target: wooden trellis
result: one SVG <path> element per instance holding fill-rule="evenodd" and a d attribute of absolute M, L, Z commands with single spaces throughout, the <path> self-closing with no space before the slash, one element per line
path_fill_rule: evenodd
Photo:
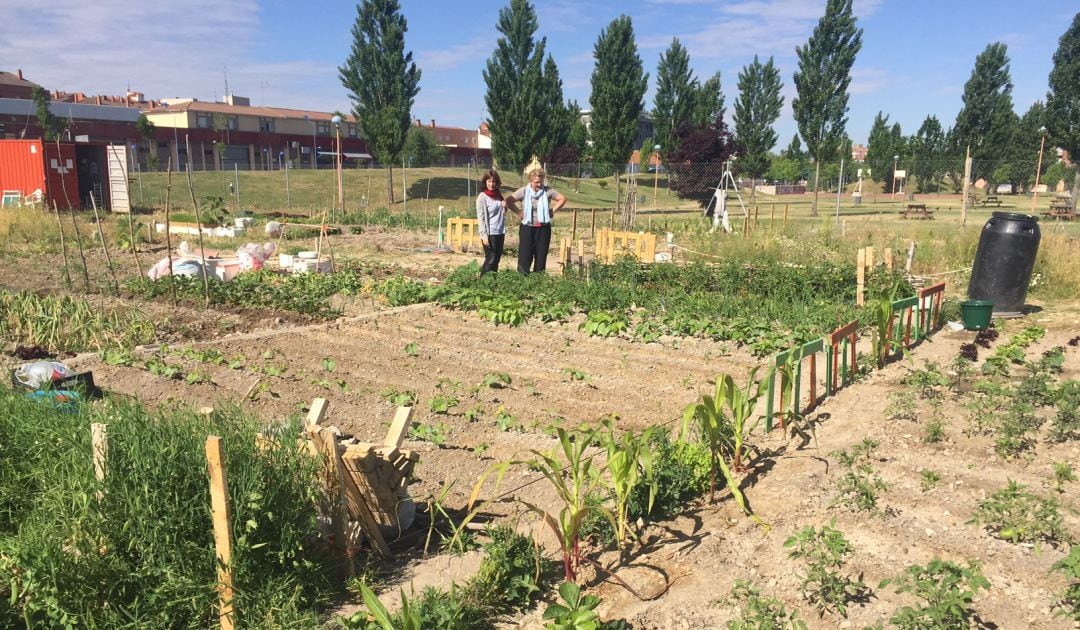
<path fill-rule="evenodd" d="M 478 223 L 477 219 L 462 218 L 450 218 L 447 223 L 448 239 L 448 243 L 451 249 L 457 252 L 462 253 L 468 251 L 479 251 L 482 247 L 478 231 Z"/>
<path fill-rule="evenodd" d="M 623 232 L 602 229 L 597 231 L 596 242 L 596 255 L 597 259 L 610 264 L 620 255 L 629 254 L 644 262 L 654 262 L 656 257 L 656 234 L 641 232 Z"/>

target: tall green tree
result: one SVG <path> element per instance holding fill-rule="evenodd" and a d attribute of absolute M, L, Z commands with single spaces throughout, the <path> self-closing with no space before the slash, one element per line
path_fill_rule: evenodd
<path fill-rule="evenodd" d="M 489 116 L 488 123 L 491 131 L 493 156 L 496 162 L 506 168 L 522 168 L 534 155 L 541 157 L 547 131 L 544 110 L 549 100 L 541 97 L 545 92 L 543 85 L 543 62 L 547 39 L 534 40 L 538 25 L 534 7 L 526 0 L 511 0 L 509 5 L 500 9 L 496 29 L 501 35 L 483 73 L 487 89 L 485 101 Z"/>
<path fill-rule="evenodd" d="M 544 108 L 542 114 L 547 121 L 543 124 L 547 132 L 542 135 L 536 148 L 538 156 L 546 158 L 557 148 L 567 144 L 573 124 L 573 114 L 564 100 L 563 85 L 557 66 L 552 57 L 548 55 L 543 68 L 542 79 L 540 86 Z"/>
<path fill-rule="evenodd" d="M 411 165 L 417 167 L 424 167 L 444 164 L 448 154 L 448 149 L 438 144 L 436 136 L 432 128 L 426 126 L 412 125 L 406 135 L 406 140 L 403 150 L 403 155 L 410 160 Z"/>
<path fill-rule="evenodd" d="M 357 17 L 351 31 L 353 40 L 350 54 L 339 68 L 339 77 L 353 104 L 353 112 L 370 149 L 377 160 L 387 166 L 387 204 L 394 202 L 393 165 L 400 159 L 412 118 L 411 109 L 418 91 L 421 72 L 413 61 L 411 52 L 405 52 L 405 35 L 408 27 L 397 0 L 362 0 L 357 6 Z"/>
<path fill-rule="evenodd" d="M 1005 161 L 1006 152 L 1016 121 L 1011 94 L 1012 89 L 1006 45 L 997 41 L 989 45 L 976 58 L 974 67 L 970 77 L 964 86 L 963 105 L 957 116 L 954 128 L 955 139 L 961 152 L 970 146 L 972 161 L 972 176 L 976 179 L 982 178 L 992 182 L 996 171 Z"/>
<path fill-rule="evenodd" d="M 892 169 L 894 151 L 891 130 L 888 124 L 889 116 L 879 111 L 875 117 L 868 138 L 868 146 L 864 162 L 870 170 L 870 179 L 878 183 L 887 182 Z"/>
<path fill-rule="evenodd" d="M 1059 40 L 1058 47 L 1053 57 L 1053 68 L 1049 76 L 1046 109 L 1046 126 L 1054 144 L 1068 152 L 1071 160 L 1076 161 L 1080 158 L 1080 13 L 1076 13 L 1070 26 Z M 1079 207 L 1077 203 L 1080 196 L 1080 169 L 1076 169 L 1071 197 L 1074 211 Z"/>
<path fill-rule="evenodd" d="M 1014 128 L 1007 154 L 1007 178 L 1001 181 L 1007 181 L 1013 185 L 1015 191 L 1030 191 L 1034 184 L 1042 134 L 1041 130 L 1045 124 L 1045 105 L 1037 100 L 1018 120 Z M 1040 168 L 1040 177 L 1050 165 L 1045 156 Z"/>
<path fill-rule="evenodd" d="M 694 112 L 697 82 L 690 67 L 689 52 L 683 47 L 678 38 L 674 38 L 666 52 L 661 53 L 656 73 L 656 91 L 652 113 L 655 143 L 661 145 L 661 153 L 666 156 L 677 148 L 679 128 L 691 121 Z"/>
<path fill-rule="evenodd" d="M 744 151 L 739 161 L 742 172 L 753 178 L 760 178 L 769 170 L 770 153 L 779 138 L 773 127 L 780 114 L 785 99 L 780 94 L 782 83 L 772 57 L 763 65 L 755 54 L 753 62 L 742 69 L 738 76 L 738 96 L 734 105 L 735 136 Z"/>
<path fill-rule="evenodd" d="M 818 188 L 821 160 L 833 155 L 845 134 L 848 106 L 848 89 L 851 79 L 851 69 L 861 45 L 862 30 L 855 27 L 856 19 L 852 11 L 852 0 L 827 0 L 826 10 L 805 46 L 797 47 L 798 67 L 793 77 L 797 94 L 792 103 L 794 118 L 809 153 L 815 162 L 814 193 L 811 215 L 817 216 Z"/>
<path fill-rule="evenodd" d="M 721 81 L 721 75 L 718 71 L 696 89 L 694 95 L 694 105 L 691 117 L 691 126 L 700 128 L 714 123 L 717 118 L 723 115 L 725 100 L 722 90 Z"/>
<path fill-rule="evenodd" d="M 945 162 L 946 136 L 939 121 L 935 116 L 928 115 L 910 142 L 913 160 L 911 168 L 911 175 L 915 180 L 918 192 L 922 193 L 935 192 L 940 190 L 941 177 L 946 167 Z"/>
<path fill-rule="evenodd" d="M 594 160 L 597 165 L 611 165 L 620 173 L 632 153 L 637 135 L 639 117 L 643 110 L 643 99 L 648 83 L 648 74 L 643 71 L 642 62 L 637 50 L 631 19 L 623 14 L 602 30 L 594 48 L 595 65 L 591 78 L 592 88 L 590 103 L 592 109 L 591 124 L 592 147 Z"/>
<path fill-rule="evenodd" d="M 47 92 L 39 86 L 35 86 L 32 90 L 31 97 L 35 105 L 37 121 L 42 130 L 43 138 L 47 141 L 54 141 L 58 140 L 63 129 L 63 125 L 62 120 L 55 115 L 49 108 L 49 98 Z"/>

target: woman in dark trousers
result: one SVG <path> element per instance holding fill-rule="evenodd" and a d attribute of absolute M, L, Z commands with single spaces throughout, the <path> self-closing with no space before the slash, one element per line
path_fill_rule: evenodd
<path fill-rule="evenodd" d="M 515 202 L 521 202 L 521 224 L 519 230 L 519 245 L 518 272 L 526 276 L 530 271 L 530 265 L 533 272 L 544 272 L 546 267 L 546 260 L 551 239 L 551 221 L 555 212 L 563 207 L 567 201 L 566 197 L 557 191 L 544 185 L 545 174 L 544 169 L 538 168 L 529 172 L 529 184 L 518 190 L 507 200 L 513 210 L 517 211 Z"/>
<path fill-rule="evenodd" d="M 481 275 L 489 272 L 497 272 L 499 263 L 503 253 L 505 240 L 505 216 L 507 205 L 501 192 L 501 179 L 495 170 L 491 169 L 482 175 L 480 182 L 480 192 L 476 200 L 476 207 L 479 235 L 484 249 L 485 257 L 481 270 Z"/>

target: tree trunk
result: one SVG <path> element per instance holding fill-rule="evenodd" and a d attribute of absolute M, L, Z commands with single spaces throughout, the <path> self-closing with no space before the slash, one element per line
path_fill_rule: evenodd
<path fill-rule="evenodd" d="M 818 202 L 818 192 L 820 169 L 820 161 L 815 159 L 815 172 L 813 189 L 814 187 L 814 194 L 810 216 L 814 217 L 818 216 L 817 208 Z"/>
<path fill-rule="evenodd" d="M 1078 206 L 1078 196 L 1080 196 L 1080 166 L 1078 166 L 1074 178 L 1074 183 L 1071 198 L 1073 212 L 1075 213 L 1080 206 Z"/>
<path fill-rule="evenodd" d="M 388 163 L 387 167 L 387 209 L 389 210 L 394 202 L 393 172 L 393 165 Z"/>

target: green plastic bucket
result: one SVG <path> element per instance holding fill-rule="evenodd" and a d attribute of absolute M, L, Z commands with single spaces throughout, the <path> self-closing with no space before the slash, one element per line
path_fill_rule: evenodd
<path fill-rule="evenodd" d="M 965 330 L 984 330 L 989 327 L 993 310 L 994 302 L 986 300 L 969 300 L 960 302 L 961 312 Z"/>

